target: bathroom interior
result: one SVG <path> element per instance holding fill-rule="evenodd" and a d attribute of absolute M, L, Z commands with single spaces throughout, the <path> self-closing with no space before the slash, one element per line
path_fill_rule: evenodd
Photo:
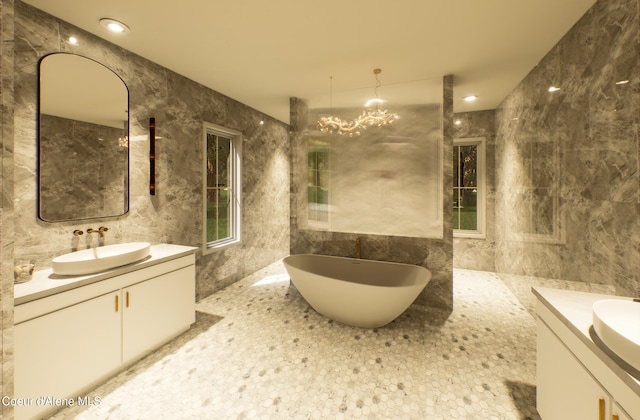
<path fill-rule="evenodd" d="M 640 364 L 619 358 L 590 335 L 589 326 L 570 327 L 574 310 L 557 309 L 568 302 L 591 306 L 593 298 L 640 299 L 640 180 L 639 175 L 640 47 L 638 0 L 590 1 L 583 14 L 495 108 L 460 112 L 456 73 L 386 84 L 394 70 L 388 67 L 374 77 L 374 64 L 364 69 L 367 85 L 347 89 L 322 74 L 327 89 L 311 99 L 287 93 L 287 117 L 270 115 L 89 32 L 45 11 L 41 1 L 1 0 L 2 192 L 1 218 L 2 418 L 24 418 L 15 391 L 19 355 L 14 351 L 21 293 L 30 283 L 14 285 L 14 266 L 25 259 L 34 263 L 37 271 L 50 269 L 55 256 L 112 244 L 149 242 L 161 253 L 163 244 L 180 246 L 181 258 L 193 257 L 191 296 L 196 310 L 187 330 L 83 389 L 84 404 L 48 401 L 44 412 L 54 418 L 475 418 L 518 419 L 555 418 L 568 410 L 548 392 L 556 378 L 542 377 L 557 360 L 553 348 L 579 365 L 575 378 L 586 373 L 608 397 L 594 396 L 593 418 L 640 418 Z M 45 151 L 42 141 L 46 120 L 40 114 L 40 59 L 55 52 L 86 57 L 112 70 L 128 88 L 127 141 L 89 161 L 78 162 L 66 146 Z M 313 254 L 354 258 L 356 247 L 362 259 L 423 266 L 432 277 L 408 309 L 390 324 L 376 328 L 358 328 L 329 320 L 312 309 L 292 283 L 282 261 L 288 255 Z M 241 134 L 240 241 L 220 249 L 207 248 L 203 202 L 203 131 L 205 122 Z M 57 194 L 45 199 L 48 187 L 72 187 L 77 172 L 98 170 L 98 165 L 120 175 L 107 177 L 120 196 L 99 210 L 69 216 Z M 356 119 L 362 105 L 342 106 L 342 98 L 372 94 L 390 98 L 383 106 L 400 117 L 391 127 L 371 127 L 352 137 L 318 131 L 316 121 L 330 113 Z M 464 145 L 480 141 L 484 156 L 477 169 L 478 214 L 472 234 L 459 231 L 462 205 L 454 196 L 454 154 Z M 329 160 L 328 184 L 331 200 L 311 195 L 311 174 L 311 157 Z M 393 103 L 395 89 L 421 92 L 415 103 Z M 47 168 L 42 165 L 44 151 L 63 164 Z M 76 46 L 66 42 L 71 35 L 81 40 Z M 154 159 L 150 159 L 151 136 L 155 141 Z M 542 330 L 548 343 L 540 353 Z M 121 155 L 112 161 L 101 155 Z"/>

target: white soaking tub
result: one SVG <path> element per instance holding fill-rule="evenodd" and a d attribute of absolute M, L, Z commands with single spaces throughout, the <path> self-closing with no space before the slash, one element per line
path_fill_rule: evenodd
<path fill-rule="evenodd" d="M 386 325 L 403 313 L 417 297 L 431 279 L 431 272 L 426 268 L 415 265 L 369 260 L 310 254 L 300 254 L 287 256 L 283 261 L 286 269 L 294 285 L 311 307 L 324 316 L 348 325 L 366 328 L 374 328 Z"/>

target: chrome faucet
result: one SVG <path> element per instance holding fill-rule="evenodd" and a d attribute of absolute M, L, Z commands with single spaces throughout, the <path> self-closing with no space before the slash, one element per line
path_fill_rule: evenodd
<path fill-rule="evenodd" d="M 361 257 L 361 239 L 359 238 L 357 238 L 355 244 L 355 257 L 358 259 L 362 258 Z"/>

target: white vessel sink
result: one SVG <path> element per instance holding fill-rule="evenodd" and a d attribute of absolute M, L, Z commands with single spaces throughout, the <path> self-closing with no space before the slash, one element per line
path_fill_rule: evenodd
<path fill-rule="evenodd" d="M 602 342 L 614 353 L 623 360 L 634 368 L 640 371 L 640 302 L 635 302 L 631 300 L 607 299 L 597 301 L 593 305 L 593 326 L 596 333 Z"/>
<path fill-rule="evenodd" d="M 132 242 L 128 243 L 110 245 L 77 251 L 62 255 L 54 258 L 52 262 L 53 273 L 61 275 L 79 275 L 96 273 L 135 262 L 145 258 L 150 254 L 150 243 L 144 242 Z"/>

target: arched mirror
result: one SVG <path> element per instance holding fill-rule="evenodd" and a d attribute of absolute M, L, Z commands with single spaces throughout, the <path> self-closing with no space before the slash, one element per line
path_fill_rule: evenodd
<path fill-rule="evenodd" d="M 82 56 L 64 53 L 54 53 L 40 59 L 39 68 L 38 136 L 38 218 L 48 222 L 54 222 L 120 216 L 129 210 L 129 165 L 128 114 L 129 96 L 127 87 L 118 75 L 100 63 Z"/>

